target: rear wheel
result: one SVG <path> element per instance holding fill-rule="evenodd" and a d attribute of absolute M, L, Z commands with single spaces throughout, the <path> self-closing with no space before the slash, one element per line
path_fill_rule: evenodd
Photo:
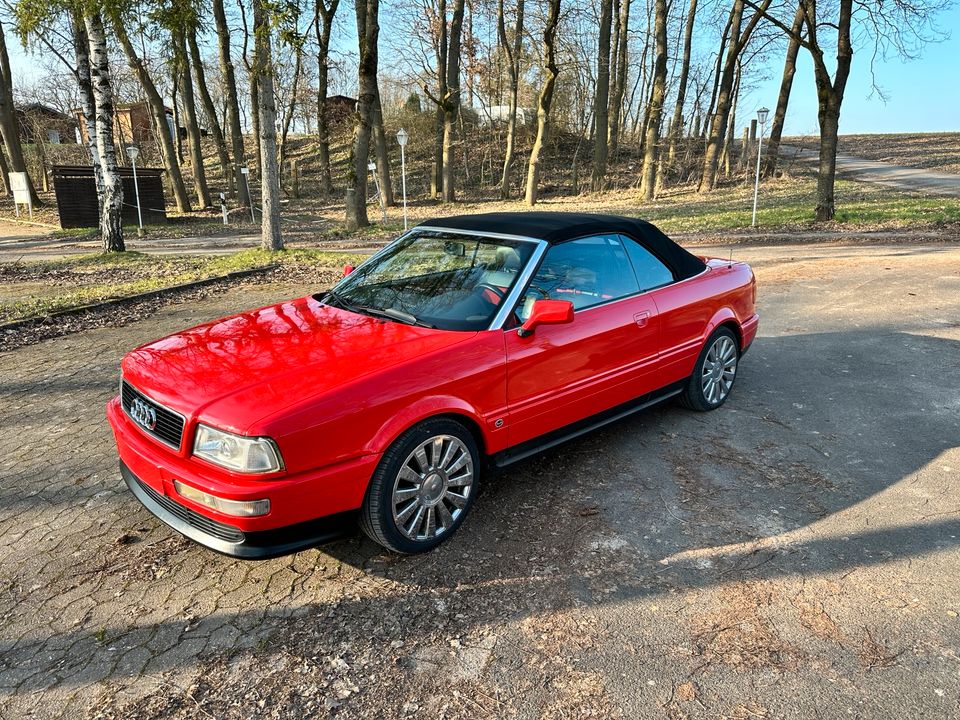
<path fill-rule="evenodd" d="M 689 409 L 700 411 L 709 411 L 720 407 L 727 399 L 732 389 L 736 376 L 740 354 L 735 334 L 729 328 L 722 326 L 709 337 L 702 350 L 694 370 L 680 399 L 682 404 Z"/>
<path fill-rule="evenodd" d="M 477 474 L 480 466 L 476 442 L 468 429 L 454 419 L 438 418 L 420 423 L 406 432 L 392 444 L 383 457 L 372 477 L 360 515 L 360 526 L 370 538 L 392 551 L 409 554 L 428 551 L 443 542 L 460 526 L 471 508 L 479 486 Z"/>

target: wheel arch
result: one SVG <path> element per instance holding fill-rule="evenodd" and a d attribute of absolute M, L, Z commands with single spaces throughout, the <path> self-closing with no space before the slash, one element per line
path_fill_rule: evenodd
<path fill-rule="evenodd" d="M 737 342 L 738 350 L 742 351 L 744 338 L 741 326 L 734 312 L 728 307 L 723 307 L 716 312 L 707 326 L 704 338 L 704 344 L 714 332 L 721 327 L 727 327 L 734 333 Z"/>
<path fill-rule="evenodd" d="M 401 435 L 422 422 L 434 419 L 449 419 L 461 423 L 471 434 L 476 444 L 481 458 L 486 457 L 489 443 L 483 429 L 483 422 L 474 408 L 462 400 L 455 398 L 438 398 L 434 397 L 423 400 L 405 408 L 403 412 L 389 418 L 372 438 L 370 451 L 380 453 L 385 452 Z"/>

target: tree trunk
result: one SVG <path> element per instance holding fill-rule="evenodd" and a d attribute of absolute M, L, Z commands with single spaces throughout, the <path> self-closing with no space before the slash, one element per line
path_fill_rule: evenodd
<path fill-rule="evenodd" d="M 742 71 L 742 65 L 738 60 L 736 74 L 732 94 L 732 101 L 726 127 L 719 165 L 723 170 L 724 175 L 729 178 L 732 173 L 732 150 L 736 131 L 737 113 L 737 108 L 739 96 Z M 748 148 L 745 144 L 742 155 L 748 154 Z"/>
<path fill-rule="evenodd" d="M 227 192 L 232 196 L 234 191 L 230 160 L 222 128 L 211 96 L 206 81 L 203 61 L 196 40 L 196 32 L 187 31 L 186 35 L 196 91 L 199 95 L 209 132 L 213 139 Z"/>
<path fill-rule="evenodd" d="M 655 55 L 651 97 L 644 141 L 644 153 L 640 193 L 644 201 L 651 201 L 654 196 L 659 155 L 660 135 L 663 107 L 666 93 L 667 73 L 667 0 L 655 0 L 654 34 L 655 38 Z"/>
<path fill-rule="evenodd" d="M 125 54 L 130 68 L 134 73 L 144 91 L 152 115 L 158 142 L 161 149 L 165 167 L 171 186 L 178 212 L 191 212 L 191 207 L 182 176 L 173 139 L 169 130 L 164 103 L 143 62 L 137 53 L 127 33 L 125 21 L 115 12 L 110 16 L 115 33 Z M 173 130 L 178 133 L 178 127 Z"/>
<path fill-rule="evenodd" d="M 456 200 L 455 155 L 455 133 L 461 105 L 460 84 L 461 41 L 465 4 L 464 0 L 454 0 L 454 8 L 449 31 L 449 42 L 446 60 L 446 95 L 442 98 L 444 115 L 443 150 L 443 187 L 442 194 L 444 202 L 452 202 Z"/>
<path fill-rule="evenodd" d="M 330 160 L 330 148 L 329 125 L 326 102 L 329 78 L 329 53 L 333 21 L 340 0 L 330 0 L 327 6 L 324 0 L 317 0 L 317 11 L 322 19 L 317 24 L 318 53 L 317 57 L 318 69 L 318 87 L 317 130 L 319 143 L 320 189 L 323 197 L 329 197 L 333 190 Z"/>
<path fill-rule="evenodd" d="M 195 191 L 200 209 L 209 207 L 211 203 L 203 161 L 200 131 L 196 110 L 194 91 L 187 54 L 185 33 L 180 29 L 172 33 L 174 65 L 182 92 L 182 100 L 188 137 L 189 150 Z"/>
<path fill-rule="evenodd" d="M 226 111 L 226 120 L 225 125 L 229 131 L 232 151 L 234 182 L 237 192 L 238 203 L 243 207 L 251 204 L 246 179 L 240 169 L 246 166 L 246 156 L 240 118 L 238 95 L 234 66 L 231 58 L 230 43 L 230 33 L 224 9 L 223 0 L 212 0 L 213 13 L 218 40 L 220 70 L 223 77 Z"/>
<path fill-rule="evenodd" d="M 594 102 L 594 143 L 593 166 L 591 176 L 591 191 L 598 192 L 603 190 L 607 166 L 608 152 L 609 118 L 608 114 L 610 81 L 610 46 L 613 0 L 601 0 L 601 10 L 599 22 L 597 81 Z"/>
<path fill-rule="evenodd" d="M 87 139 L 87 146 L 94 172 L 99 212 L 103 213 L 104 182 L 97 144 L 96 117 L 96 107 L 91 78 L 90 45 L 82 16 L 74 13 L 71 18 L 76 65 L 76 71 L 80 101 L 80 107 Z"/>
<path fill-rule="evenodd" d="M 32 204 L 37 207 L 43 205 L 36 192 L 33 181 L 27 170 L 20 140 L 20 124 L 15 112 L 11 70 L 4 35 L 5 31 L 0 24 L 0 131 L 9 164 L 9 170 L 26 173 L 27 184 Z"/>
<path fill-rule="evenodd" d="M 106 37 L 102 20 L 99 14 L 87 12 L 84 16 L 85 31 L 89 41 L 90 75 L 92 92 L 95 104 L 95 132 L 98 154 L 103 180 L 103 195 L 101 203 L 100 232 L 104 252 L 125 251 L 122 223 L 123 191 L 121 179 L 117 167 L 114 139 L 114 106 Z"/>
<path fill-rule="evenodd" d="M 263 132 L 260 143 L 262 172 L 261 178 L 262 225 L 261 248 L 270 251 L 278 251 L 284 248 L 280 227 L 280 189 L 279 170 L 277 162 L 276 107 L 274 91 L 274 72 L 271 43 L 271 24 L 263 0 L 253 0 L 254 56 L 255 85 L 260 93 L 258 108 Z"/>
<path fill-rule="evenodd" d="M 544 79 L 538 99 L 538 125 L 536 138 L 532 148 L 529 160 L 526 187 L 526 203 L 532 207 L 537 203 L 540 174 L 540 155 L 548 137 L 550 114 L 556 81 L 559 71 L 556 61 L 555 48 L 556 33 L 560 12 L 560 0 L 549 0 L 547 17 L 543 35 Z"/>
<path fill-rule="evenodd" d="M 348 231 L 369 225 L 367 214 L 367 170 L 373 113 L 377 95 L 379 12 L 379 0 L 356 0 L 356 8 L 359 54 L 358 77 L 358 97 L 351 162 L 349 172 L 346 211 L 346 224 Z"/>
<path fill-rule="evenodd" d="M 816 5 L 810 0 L 805 0 L 805 21 L 807 25 L 808 46 L 814 61 L 814 72 L 818 97 L 818 117 L 820 128 L 820 148 L 815 217 L 817 221 L 829 221 L 835 217 L 835 200 L 834 193 L 840 112 L 852 61 L 851 24 L 853 0 L 840 0 L 837 36 L 837 60 L 835 73 L 832 81 L 817 38 L 818 20 L 816 16 Z"/>
<path fill-rule="evenodd" d="M 391 177 L 386 135 L 383 119 L 382 106 L 378 87 L 373 109 L 372 126 L 376 163 L 376 170 L 385 207 L 392 207 L 396 206 Z"/>
<path fill-rule="evenodd" d="M 610 99 L 609 144 L 609 150 L 615 161 L 618 150 L 621 128 L 623 124 L 623 106 L 628 76 L 629 18 L 631 0 L 621 0 L 620 13 L 618 23 L 618 43 L 613 44 L 616 51 L 616 72 L 614 76 L 614 89 Z"/>
<path fill-rule="evenodd" d="M 762 173 L 764 177 L 772 176 L 776 167 L 780 143 L 793 82 L 800 45 L 800 37 L 804 20 L 804 12 L 803 7 L 798 7 L 791 29 L 792 33 L 788 37 L 788 44 L 784 64 L 784 68 L 777 103 L 772 122 L 770 135 L 763 161 Z"/>
<path fill-rule="evenodd" d="M 678 82 L 677 96 L 672 120 L 668 155 L 668 159 L 672 163 L 675 157 L 677 140 L 683 135 L 683 114 L 686 97 L 686 92 L 690 68 L 692 41 L 692 36 L 697 10 L 698 0 L 690 0 L 684 30 L 683 46 L 680 75 Z"/>
<path fill-rule="evenodd" d="M 262 178 L 262 159 L 260 141 L 260 126 L 259 93 L 255 68 L 255 59 L 251 60 L 249 52 L 249 43 L 250 35 L 243 3 L 241 1 L 238 6 L 243 28 L 243 47 L 241 55 L 248 74 L 248 85 L 247 90 L 250 103 L 252 131 L 254 146 L 254 159 L 256 167 L 256 174 L 258 178 Z"/>
<path fill-rule="evenodd" d="M 510 80 L 509 97 L 509 111 L 503 169 L 501 178 L 500 197 L 504 200 L 508 199 L 510 194 L 510 185 L 515 148 L 520 64 L 520 55 L 522 50 L 524 11 L 524 0 L 517 0 L 513 40 L 512 48 L 507 36 L 504 14 L 504 0 L 498 0 L 498 33 L 501 45 L 506 53 L 508 60 L 508 72 Z"/>
<path fill-rule="evenodd" d="M 436 98 L 432 98 L 437 106 L 434 130 L 434 158 L 433 171 L 431 179 L 431 196 L 436 199 L 441 198 L 443 194 L 443 145 L 445 116 L 443 105 L 444 99 L 447 95 L 447 78 L 448 26 L 446 20 L 446 0 L 438 0 L 437 14 L 438 26 L 435 49 L 436 58 L 437 94 Z M 429 90 L 425 84 L 424 89 L 429 97 Z"/>

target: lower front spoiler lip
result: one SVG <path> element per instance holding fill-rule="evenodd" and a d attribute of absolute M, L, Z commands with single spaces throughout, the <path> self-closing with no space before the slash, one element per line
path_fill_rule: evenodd
<path fill-rule="evenodd" d="M 300 551 L 353 533 L 356 529 L 356 512 L 340 513 L 293 525 L 264 531 L 244 532 L 238 528 L 214 521 L 168 498 L 161 496 L 139 479 L 121 459 L 119 465 L 121 474 L 127 486 L 134 495 L 153 515 L 179 533 L 201 545 L 222 554 L 241 559 L 267 559 Z M 168 502 L 174 511 L 167 507 Z M 211 530 L 221 536 L 213 535 Z"/>

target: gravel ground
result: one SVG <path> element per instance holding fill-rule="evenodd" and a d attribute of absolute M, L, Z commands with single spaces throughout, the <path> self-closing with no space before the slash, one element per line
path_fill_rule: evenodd
<path fill-rule="evenodd" d="M 391 557 L 359 535 L 289 557 L 251 564 L 205 552 L 159 524 L 123 489 L 102 407 L 116 390 L 117 362 L 126 348 L 194 322 L 302 293 L 303 284 L 247 284 L 160 308 L 126 325 L 97 327 L 0 353 L 0 717 L 177 718 L 832 718 L 836 717 L 945 718 L 960 716 L 960 551 L 960 475 L 960 247 L 948 246 L 896 247 L 763 247 L 736 251 L 758 269 L 762 321 L 760 337 L 744 360 L 732 398 L 722 410 L 704 416 L 665 405 L 488 478 L 470 519 L 453 539 L 428 556 Z"/>

